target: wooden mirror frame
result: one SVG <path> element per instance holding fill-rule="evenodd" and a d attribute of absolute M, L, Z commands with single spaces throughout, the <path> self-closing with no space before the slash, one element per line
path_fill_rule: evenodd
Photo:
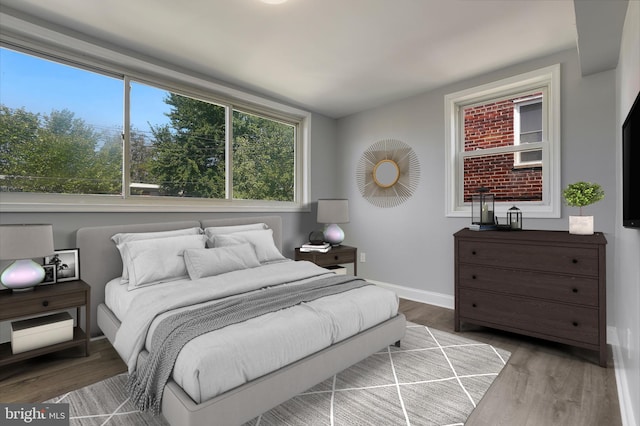
<path fill-rule="evenodd" d="M 385 159 L 378 162 L 373 168 L 372 177 L 374 181 L 379 187 L 384 188 L 389 188 L 395 185 L 398 181 L 400 177 L 400 169 L 397 163 L 393 160 Z M 389 175 L 395 172 L 394 176 Z M 393 167 L 390 170 L 388 166 Z M 392 179 L 388 179 L 388 177 L 393 177 Z"/>

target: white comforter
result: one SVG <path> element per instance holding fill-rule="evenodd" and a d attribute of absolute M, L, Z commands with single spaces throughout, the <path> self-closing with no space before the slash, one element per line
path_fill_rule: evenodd
<path fill-rule="evenodd" d="M 188 343 L 177 358 L 172 378 L 198 403 L 266 374 L 347 338 L 396 315 L 398 304 L 395 293 L 375 286 L 366 287 L 327 297 L 230 326 L 201 336 Z M 326 276 L 328 271 L 311 263 L 290 261 L 265 265 L 192 281 L 182 280 L 143 291 L 133 296 L 113 344 L 132 372 L 135 367 L 139 353 L 150 343 L 152 333 L 159 321 L 175 309 L 189 309 L 190 306 L 273 285 L 293 285 Z"/>

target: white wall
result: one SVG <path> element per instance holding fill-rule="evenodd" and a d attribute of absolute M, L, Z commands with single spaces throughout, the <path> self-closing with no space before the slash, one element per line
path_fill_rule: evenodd
<path fill-rule="evenodd" d="M 640 350 L 640 229 L 629 229 L 621 227 L 622 189 L 622 148 L 620 142 L 616 146 L 616 166 L 617 173 L 615 245 L 616 245 L 615 274 L 613 285 L 613 293 L 608 293 L 614 308 L 612 322 L 617 332 L 617 344 L 613 346 L 615 354 L 619 394 L 623 416 L 626 425 L 640 425 Z M 640 2 L 632 1 L 628 5 L 616 78 L 617 105 L 616 141 L 621 141 L 621 126 L 635 98 L 640 91 Z"/>
<path fill-rule="evenodd" d="M 594 181 L 601 184 L 607 195 L 604 200 L 586 209 L 595 216 L 597 230 L 605 232 L 608 242 L 609 283 L 613 283 L 616 195 L 616 160 L 615 71 L 608 71 L 581 78 L 577 51 L 569 50 L 554 55 L 501 70 L 385 106 L 343 118 L 338 123 L 340 169 L 342 186 L 339 195 L 350 198 L 351 223 L 345 225 L 346 241 L 366 253 L 366 262 L 358 266 L 362 276 L 373 280 L 403 287 L 397 290 L 402 296 L 453 307 L 453 233 L 469 224 L 469 218 L 445 218 L 445 183 L 444 96 L 449 93 L 530 71 L 557 63 L 561 63 L 561 112 L 562 186 L 578 180 Z M 421 166 L 421 178 L 416 194 L 406 202 L 395 208 L 377 208 L 361 197 L 356 185 L 355 172 L 359 158 L 370 145 L 382 139 L 398 139 L 410 145 L 418 156 Z M 568 215 L 578 213 L 564 206 L 561 219 L 534 219 L 525 216 L 523 222 L 525 229 L 568 230 Z"/>

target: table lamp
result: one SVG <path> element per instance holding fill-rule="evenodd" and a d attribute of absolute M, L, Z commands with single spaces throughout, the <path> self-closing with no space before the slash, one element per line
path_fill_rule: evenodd
<path fill-rule="evenodd" d="M 318 203 L 317 222 L 325 224 L 326 226 L 324 230 L 324 240 L 334 246 L 339 246 L 344 239 L 344 231 L 337 225 L 340 224 L 349 222 L 348 204 L 348 199 L 319 199 Z"/>
<path fill-rule="evenodd" d="M 12 225 L 0 225 L 0 260 L 16 260 L 5 269 L 0 277 L 0 281 L 4 287 L 17 291 L 31 290 L 44 279 L 45 272 L 42 266 L 31 259 L 48 256 L 54 254 L 54 249 L 52 225 L 48 224 L 14 224 Z"/>

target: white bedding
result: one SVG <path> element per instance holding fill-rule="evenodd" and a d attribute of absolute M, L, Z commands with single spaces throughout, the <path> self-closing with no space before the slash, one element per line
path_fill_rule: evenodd
<path fill-rule="evenodd" d="M 173 372 L 173 379 L 198 403 L 282 367 L 397 315 L 398 301 L 394 292 L 374 286 L 367 286 L 339 294 L 330 296 L 223 328 L 196 338 L 186 345 L 178 357 Z M 211 293 L 217 298 L 226 297 L 236 290 L 249 291 L 282 279 L 283 276 L 295 277 L 295 282 L 285 285 L 293 285 L 326 276 L 328 271 L 311 263 L 288 261 L 196 280 L 183 280 L 160 284 L 127 292 L 125 286 L 115 279 L 107 285 L 105 299 L 107 305 L 122 322 L 114 346 L 128 363 L 130 370 L 135 366 L 138 350 L 150 343 L 150 337 L 158 322 L 168 314 L 157 313 L 155 306 L 161 306 L 161 311 L 168 307 L 180 306 L 186 302 L 200 299 L 199 292 Z M 139 337 L 130 335 L 133 329 L 136 335 L 140 328 L 149 329 L 149 334 L 144 333 Z"/>

